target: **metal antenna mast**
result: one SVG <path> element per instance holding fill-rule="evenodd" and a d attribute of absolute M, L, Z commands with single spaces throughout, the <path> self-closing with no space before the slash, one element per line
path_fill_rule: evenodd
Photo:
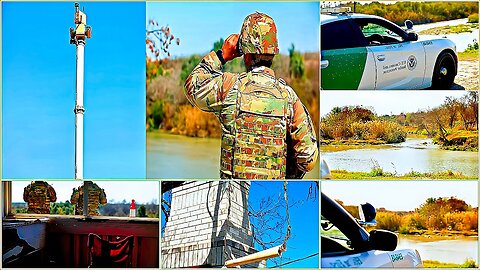
<path fill-rule="evenodd" d="M 79 10 L 79 3 L 74 3 L 75 9 L 74 17 L 75 29 L 71 26 L 70 31 L 70 44 L 76 44 L 76 101 L 74 110 L 75 116 L 75 179 L 83 180 L 83 115 L 85 111 L 83 104 L 84 78 L 84 49 L 86 42 L 86 38 L 91 38 L 91 27 L 86 25 L 86 14 Z"/>

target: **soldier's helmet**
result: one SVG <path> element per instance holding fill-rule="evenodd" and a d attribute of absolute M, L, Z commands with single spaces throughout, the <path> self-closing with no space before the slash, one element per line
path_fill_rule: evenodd
<path fill-rule="evenodd" d="M 271 17 L 263 13 L 256 12 L 247 16 L 244 21 L 240 32 L 239 43 L 240 50 L 245 54 L 278 54 L 279 51 L 278 46 L 276 25 Z"/>

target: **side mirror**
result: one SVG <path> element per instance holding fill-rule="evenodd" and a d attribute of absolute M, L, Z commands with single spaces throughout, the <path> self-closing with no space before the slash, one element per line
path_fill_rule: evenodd
<path fill-rule="evenodd" d="M 325 160 L 321 159 L 320 166 L 320 178 L 323 179 L 332 179 L 332 176 L 329 168 L 327 162 L 326 164 Z"/>
<path fill-rule="evenodd" d="M 366 203 L 358 206 L 360 219 L 359 221 L 360 225 L 373 226 L 377 225 L 376 224 L 376 219 L 375 221 L 376 214 L 376 210 L 370 203 Z"/>
<path fill-rule="evenodd" d="M 406 41 L 417 41 L 418 39 L 418 34 L 413 32 L 409 32 L 408 34 L 407 32 L 407 37 Z"/>
<path fill-rule="evenodd" d="M 369 243 L 371 248 L 375 250 L 388 251 L 393 251 L 396 249 L 398 241 L 398 236 L 392 232 L 384 230 L 374 230 L 370 232 Z"/>
<path fill-rule="evenodd" d="M 404 24 L 408 31 L 409 30 L 413 30 L 413 25 L 414 25 L 412 21 L 410 20 L 406 20 L 404 23 Z"/>

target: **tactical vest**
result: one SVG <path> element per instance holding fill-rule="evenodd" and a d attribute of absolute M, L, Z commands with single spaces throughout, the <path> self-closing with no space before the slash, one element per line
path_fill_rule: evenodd
<path fill-rule="evenodd" d="M 101 199 L 106 200 L 105 195 L 103 190 L 95 184 L 91 183 L 90 182 L 88 192 L 88 215 L 92 216 L 96 216 L 100 215 L 99 211 L 99 206 L 106 203 Z M 75 215 L 83 215 L 83 206 L 84 186 L 80 186 L 78 190 L 78 200 L 76 204 L 75 211 Z"/>
<path fill-rule="evenodd" d="M 44 214 L 50 214 L 50 204 L 51 200 L 50 195 L 48 191 L 48 184 L 41 182 L 34 182 L 26 187 L 25 190 L 27 194 L 25 198 L 28 204 L 28 208 L 27 213 Z"/>
<path fill-rule="evenodd" d="M 232 177 L 238 179 L 284 179 L 286 174 L 287 145 L 286 141 L 288 121 L 288 95 L 285 82 L 264 74 L 253 74 L 249 72 L 239 78 L 240 80 L 236 102 L 236 106 L 234 114 L 232 143 L 231 147 Z M 253 76 L 259 76 L 266 82 L 260 82 L 257 80 L 253 80 Z"/>

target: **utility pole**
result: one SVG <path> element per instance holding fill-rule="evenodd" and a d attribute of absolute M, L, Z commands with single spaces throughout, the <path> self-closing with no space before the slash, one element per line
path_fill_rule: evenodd
<path fill-rule="evenodd" d="M 70 31 L 70 44 L 76 44 L 76 101 L 74 110 L 75 116 L 75 179 L 82 180 L 83 178 L 83 115 L 85 111 L 83 104 L 84 78 L 84 48 L 86 44 L 86 38 L 91 38 L 91 27 L 86 25 L 86 14 L 82 11 L 79 10 L 79 3 L 74 3 L 75 9 L 74 17 L 75 29 L 71 26 Z"/>

